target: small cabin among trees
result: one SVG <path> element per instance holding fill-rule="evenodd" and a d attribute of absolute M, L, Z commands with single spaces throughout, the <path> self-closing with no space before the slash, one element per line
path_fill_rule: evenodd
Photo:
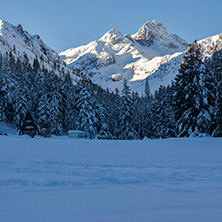
<path fill-rule="evenodd" d="M 34 136 L 39 134 L 39 132 L 36 124 L 35 123 L 34 119 L 30 112 L 27 112 L 26 116 L 22 124 L 20 134 L 22 135 L 26 134 L 32 137 L 34 137 Z"/>

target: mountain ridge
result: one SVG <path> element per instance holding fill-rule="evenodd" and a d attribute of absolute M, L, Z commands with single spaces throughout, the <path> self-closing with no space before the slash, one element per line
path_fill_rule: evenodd
<path fill-rule="evenodd" d="M 150 22 L 146 22 L 139 30 L 136 34 L 132 35 L 128 34 L 124 35 L 119 31 L 115 29 L 112 29 L 105 33 L 99 40 L 90 42 L 89 44 L 75 48 L 72 48 L 60 53 L 60 58 L 64 60 L 69 67 L 80 70 L 84 76 L 91 78 L 93 82 L 105 88 L 112 90 L 116 88 L 122 89 L 122 81 L 126 78 L 133 91 L 143 92 L 144 86 L 141 86 L 141 82 L 157 70 L 160 65 L 167 62 L 181 54 L 187 49 L 188 45 L 185 40 L 174 34 L 170 34 L 162 23 L 155 21 Z M 151 82 L 151 90 L 154 91 L 158 87 L 153 87 Z"/>
<path fill-rule="evenodd" d="M 59 54 L 45 44 L 39 35 L 32 35 L 23 29 L 22 25 L 15 26 L 3 20 L 0 20 L 0 50 L 2 54 L 10 53 L 16 58 L 22 59 L 26 54 L 31 65 L 36 57 L 41 67 L 54 72 L 62 78 L 63 73 L 70 72 L 74 85 L 80 78 L 76 75 L 84 76 L 91 79 L 93 83 L 97 84 L 104 88 L 109 88 L 112 92 L 117 87 L 120 91 L 123 86 L 123 80 L 126 79 L 132 90 L 142 94 L 144 91 L 145 79 L 149 77 L 151 90 L 153 93 L 161 85 L 169 85 L 178 72 L 180 65 L 183 60 L 183 56 L 188 46 L 187 42 L 177 35 L 169 33 L 165 26 L 161 23 L 156 21 L 147 22 L 134 34 L 123 34 L 116 29 L 112 29 L 106 32 L 99 40 L 93 41 L 86 45 L 75 48 L 71 48 Z M 222 49 L 222 35 L 219 34 L 199 41 L 198 42 L 202 45 L 204 56 L 210 56 L 212 47 L 215 43 Z"/>
<path fill-rule="evenodd" d="M 57 52 L 46 45 L 40 37 L 39 35 L 32 35 L 23 29 L 22 25 L 15 26 L 3 20 L 0 20 L 0 48 L 1 54 L 5 55 L 10 52 L 15 58 L 22 60 L 25 55 L 28 59 L 31 66 L 33 63 L 34 59 L 37 59 L 41 67 L 48 70 L 48 71 L 52 71 L 59 76 L 63 73 L 70 72 L 72 77 L 73 81 L 74 82 L 78 81 L 78 78 L 74 72 L 68 67 L 66 65 L 60 58 Z"/>
<path fill-rule="evenodd" d="M 155 21 L 147 22 L 139 29 L 137 33 L 124 35 L 118 30 L 112 29 L 105 33 L 99 40 L 91 42 L 86 45 L 80 46 L 76 48 L 72 48 L 60 53 L 59 52 L 60 58 L 64 60 L 68 66 L 74 69 L 81 70 L 82 75 L 88 77 L 95 83 L 104 88 L 108 88 L 113 92 L 117 87 L 120 91 L 123 86 L 123 80 L 126 79 L 132 90 L 142 94 L 144 91 L 145 79 L 149 77 L 151 90 L 152 93 L 159 88 L 160 85 L 168 85 L 175 77 L 183 60 L 183 57 L 189 45 L 186 41 L 177 35 L 169 33 L 166 27 L 160 22 Z M 203 48 L 204 56 L 210 56 L 212 45 L 221 40 L 220 34 L 199 41 Z M 221 43 L 218 47 L 222 48 Z"/>

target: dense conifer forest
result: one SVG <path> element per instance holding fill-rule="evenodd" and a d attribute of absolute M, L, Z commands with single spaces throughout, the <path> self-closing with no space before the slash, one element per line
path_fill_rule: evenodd
<path fill-rule="evenodd" d="M 200 136 L 207 136 L 222 137 L 222 50 L 218 50 L 217 44 L 212 47 L 212 56 L 208 58 L 204 58 L 200 45 L 195 41 L 188 49 L 177 75 L 171 85 L 166 87 L 162 86 L 152 95 L 150 92 L 148 77 L 145 83 L 144 94 L 140 96 L 138 93 L 131 91 L 125 80 L 122 92 L 117 89 L 113 92 L 103 89 L 97 85 L 93 84 L 89 79 L 82 78 L 77 85 L 73 85 L 70 74 L 62 72 L 60 76 L 41 67 L 37 59 L 31 65 L 28 58 L 25 54 L 22 59 L 15 59 L 10 52 L 0 56 L 0 121 L 14 123 L 19 130 L 22 125 L 27 112 L 31 112 L 35 119 L 40 132 L 44 128 L 48 128 L 53 135 L 65 135 L 67 131 L 76 129 L 85 131 L 85 137 L 93 139 L 97 136 L 104 138 L 128 139 L 159 138 Z"/>

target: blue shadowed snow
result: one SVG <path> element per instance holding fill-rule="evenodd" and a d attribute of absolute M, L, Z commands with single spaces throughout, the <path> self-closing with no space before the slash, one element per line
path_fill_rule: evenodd
<path fill-rule="evenodd" d="M 205 138 L 201 139 L 178 139 L 131 141 L 111 141 L 75 139 L 70 139 L 66 137 L 40 138 L 32 138 L 13 136 L 0 136 L 0 221 L 9 222 L 62 222 L 105 222 L 114 222 L 125 221 L 129 222 L 160 221 L 222 221 L 222 173 L 222 139 Z"/>

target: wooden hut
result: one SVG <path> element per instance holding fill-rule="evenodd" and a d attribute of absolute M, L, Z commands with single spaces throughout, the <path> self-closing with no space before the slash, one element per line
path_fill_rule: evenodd
<path fill-rule="evenodd" d="M 21 130 L 20 133 L 21 134 L 23 135 L 26 134 L 32 137 L 34 137 L 34 136 L 39 134 L 39 132 L 36 124 L 35 123 L 34 119 L 30 112 L 28 111 L 24 120 L 22 124 Z"/>

